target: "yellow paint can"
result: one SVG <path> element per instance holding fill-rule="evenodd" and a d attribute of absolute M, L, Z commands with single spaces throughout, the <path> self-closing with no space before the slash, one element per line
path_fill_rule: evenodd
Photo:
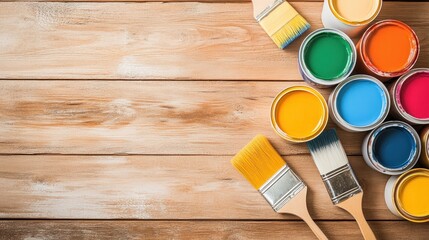
<path fill-rule="evenodd" d="M 400 176 L 393 176 L 387 181 L 385 192 L 385 197 L 386 203 L 390 211 L 396 215 L 413 222 L 429 222 L 429 169 L 417 168 L 406 172 Z"/>
<path fill-rule="evenodd" d="M 294 86 L 286 89 L 279 93 L 274 100 L 271 109 L 271 124 L 277 134 L 286 140 L 297 143 L 310 141 L 319 135 L 324 129 L 328 121 L 328 106 L 323 96 L 316 90 L 307 86 Z"/>

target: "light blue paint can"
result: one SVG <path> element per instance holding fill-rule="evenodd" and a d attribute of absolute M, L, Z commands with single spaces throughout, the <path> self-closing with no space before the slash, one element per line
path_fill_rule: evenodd
<path fill-rule="evenodd" d="M 331 113 L 331 117 L 334 122 L 346 131 L 355 132 L 359 132 L 372 130 L 383 122 L 387 116 L 390 108 L 390 99 L 388 91 L 384 85 L 380 81 L 373 77 L 368 75 L 355 75 L 348 78 L 337 86 L 331 94 L 329 100 L 329 105 Z"/>

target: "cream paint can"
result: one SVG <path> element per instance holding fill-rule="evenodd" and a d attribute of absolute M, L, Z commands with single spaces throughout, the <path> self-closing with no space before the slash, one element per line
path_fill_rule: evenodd
<path fill-rule="evenodd" d="M 381 9 L 382 5 L 382 0 L 324 0 L 324 3 L 321 17 L 324 27 L 329 28 L 334 28 L 344 32 L 351 37 L 355 37 L 364 30 L 365 27 L 375 19 L 378 15 Z"/>
<path fill-rule="evenodd" d="M 418 223 L 429 222 L 429 169 L 417 168 L 406 172 L 399 176 L 394 176 L 390 177 L 386 184 L 385 191 L 385 201 L 388 208 L 393 214 L 409 221 Z"/>

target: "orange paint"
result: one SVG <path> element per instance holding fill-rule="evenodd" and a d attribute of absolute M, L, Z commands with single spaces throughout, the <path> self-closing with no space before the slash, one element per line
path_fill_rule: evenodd
<path fill-rule="evenodd" d="M 418 39 L 413 30 L 407 25 L 399 21 L 393 20 L 386 20 L 377 23 L 368 29 L 362 38 L 360 49 L 362 59 L 364 63 L 369 70 L 377 75 L 385 77 L 395 77 L 401 75 L 413 66 L 417 59 L 419 51 L 419 44 Z"/>

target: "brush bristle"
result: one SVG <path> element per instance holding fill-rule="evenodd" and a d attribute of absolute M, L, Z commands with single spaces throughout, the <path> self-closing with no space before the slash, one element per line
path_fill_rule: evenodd
<path fill-rule="evenodd" d="M 279 170 L 284 166 L 285 166 L 285 162 L 277 152 L 272 146 L 266 137 L 258 135 L 235 155 L 231 161 L 232 165 L 253 185 L 255 189 L 258 189 Z"/>
<path fill-rule="evenodd" d="M 348 162 L 347 156 L 336 133 L 335 129 L 329 129 L 322 133 L 318 137 L 311 141 L 307 143 L 309 149 L 315 163 L 321 175 L 326 174 L 334 170 L 347 164 Z"/>
<path fill-rule="evenodd" d="M 284 48 L 310 28 L 310 24 L 287 2 L 283 2 L 273 10 L 259 22 L 262 27 L 266 32 L 272 39 L 278 47 L 282 49 Z"/>
<path fill-rule="evenodd" d="M 273 35 L 271 37 L 278 47 L 282 49 L 289 45 L 292 42 L 306 31 L 310 26 L 306 21 L 301 15 L 297 15 L 294 19 L 292 19 L 289 23 L 285 25 L 277 32 Z"/>

